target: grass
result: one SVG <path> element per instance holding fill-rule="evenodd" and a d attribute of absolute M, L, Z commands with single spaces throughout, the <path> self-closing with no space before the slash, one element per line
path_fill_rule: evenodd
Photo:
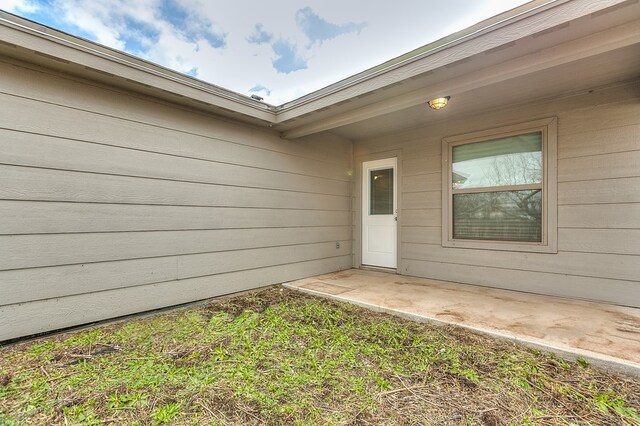
<path fill-rule="evenodd" d="M 275 287 L 257 293 L 216 301 L 204 306 L 121 322 L 0 348 L 0 424 L 146 424 L 280 425 L 347 424 L 530 425 L 617 424 L 640 425 L 640 382 L 591 368 L 584 359 L 575 363 L 458 328 L 416 323 L 350 305 L 333 302 Z"/>

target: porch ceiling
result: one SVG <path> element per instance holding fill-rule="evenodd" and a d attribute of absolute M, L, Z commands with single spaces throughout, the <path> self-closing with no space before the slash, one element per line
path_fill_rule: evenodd
<path fill-rule="evenodd" d="M 463 117 L 510 108 L 516 105 L 577 94 L 611 84 L 640 78 L 640 44 L 632 46 L 545 70 L 482 87 L 463 91 L 459 91 L 454 88 L 442 95 L 452 95 L 452 99 L 445 109 L 438 111 L 432 110 L 424 103 L 366 119 L 331 129 L 332 133 L 353 140 L 382 136 L 419 127 L 431 125 L 456 117 Z M 640 80 L 634 89 L 640 92 Z"/>

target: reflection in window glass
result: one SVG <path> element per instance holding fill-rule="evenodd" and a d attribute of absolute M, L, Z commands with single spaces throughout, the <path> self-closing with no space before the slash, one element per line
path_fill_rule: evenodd
<path fill-rule="evenodd" d="M 386 215 L 393 214 L 393 168 L 388 169 L 369 171 L 370 200 L 369 215 Z"/>
<path fill-rule="evenodd" d="M 542 132 L 531 133 L 474 143 L 465 144 L 452 147 L 452 189 L 460 189 L 505 186 L 542 183 Z"/>
<path fill-rule="evenodd" d="M 523 190 L 479 193 L 453 194 L 453 238 L 460 239 L 538 242 L 542 242 L 542 203 L 541 190 Z"/>

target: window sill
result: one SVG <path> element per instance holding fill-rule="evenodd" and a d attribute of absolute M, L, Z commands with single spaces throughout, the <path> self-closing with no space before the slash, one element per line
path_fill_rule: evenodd
<path fill-rule="evenodd" d="M 552 246 L 539 243 L 529 243 L 505 241 L 483 241 L 461 240 L 449 240 L 442 243 L 442 247 L 455 248 L 482 249 L 486 250 L 499 251 L 531 252 L 536 253 L 544 253 L 554 254 L 558 253 L 557 246 Z"/>

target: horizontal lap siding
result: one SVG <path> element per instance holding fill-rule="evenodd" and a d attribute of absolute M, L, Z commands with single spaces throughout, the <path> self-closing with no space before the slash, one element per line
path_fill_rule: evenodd
<path fill-rule="evenodd" d="M 343 195 L 331 195 L 281 190 L 270 190 L 215 184 L 162 180 L 151 178 L 107 175 L 88 172 L 81 172 L 0 165 L 4 184 L 0 186 L 0 200 L 25 200 L 98 203 L 188 206 L 235 207 L 329 210 L 349 210 L 351 201 Z"/>
<path fill-rule="evenodd" d="M 312 261 L 272 266 L 246 271 L 241 271 L 180 280 L 169 281 L 137 286 L 35 301 L 29 303 L 0 306 L 0 330 L 13 330 L 11 334 L 24 335 L 125 315 L 135 312 L 141 312 L 158 308 L 164 300 L 172 305 L 186 303 L 216 295 L 233 293 L 288 280 L 293 278 L 321 274 L 331 270 L 350 267 L 351 257 L 347 257 L 321 259 Z"/>
<path fill-rule="evenodd" d="M 155 102 L 132 94 L 126 98 L 126 106 L 122 102 L 122 92 L 63 77 L 55 79 L 55 88 L 51 84 L 51 74 L 0 63 L 4 79 L 0 79 L 0 94 L 16 95 L 26 101 L 33 99 L 42 101 L 39 105 L 29 104 L 33 108 L 45 109 L 48 114 L 53 110 L 73 111 L 72 115 L 50 117 L 74 125 L 65 127 L 65 135 L 71 134 L 81 136 L 87 134 L 99 141 L 105 140 L 110 144 L 129 146 L 133 142 L 136 149 L 165 152 L 170 154 L 202 156 L 208 140 L 212 139 L 221 142 L 230 142 L 235 145 L 253 147 L 261 153 L 272 151 L 319 161 L 330 164 L 339 164 L 349 167 L 350 158 L 337 158 L 336 151 L 345 152 L 342 141 L 310 138 L 300 141 L 288 141 L 275 137 L 265 138 L 264 129 L 243 127 L 242 138 L 238 138 L 238 124 L 212 119 L 211 115 L 178 108 L 162 102 Z M 98 113 L 103 117 L 88 128 L 74 118 L 76 113 L 88 116 L 92 113 Z M 34 122 L 27 117 L 16 117 L 32 129 L 47 129 L 52 120 L 48 119 L 41 123 Z M 189 134 L 189 144 L 176 143 L 171 136 Z M 111 132 L 126 135 L 121 139 L 107 137 Z M 209 152 L 219 155 L 215 146 L 209 146 Z M 131 139 L 131 129 L 135 129 L 136 138 Z M 215 131 L 212 130 L 212 120 L 215 120 Z M 147 139 L 148 134 L 156 136 Z M 43 86 L 49 87 L 43 92 Z M 116 122 L 116 127 L 109 127 Z"/>
<path fill-rule="evenodd" d="M 0 62 L 0 201 L 0 340 L 51 330 L 216 296 L 352 267 L 350 178 L 351 144 L 336 137 L 316 137 L 287 142 L 268 130 L 217 119 L 210 115 L 62 76 L 21 64 Z"/>
<path fill-rule="evenodd" d="M 238 229 L 297 227 L 326 227 L 343 225 L 349 221 L 349 211 L 237 208 L 225 207 L 161 206 L 72 203 L 13 201 L 0 201 L 0 216 L 4 219 L 0 225 L 0 235 L 62 233 L 110 232 L 135 231 L 182 230 Z"/>
<path fill-rule="evenodd" d="M 0 277 L 4 284 L 0 289 L 0 299 L 7 304 L 19 303 L 32 300 L 32 294 L 37 293 L 44 299 L 108 290 L 210 275 L 263 268 L 269 266 L 313 261 L 319 257 L 336 260 L 350 253 L 351 245 L 346 240 L 337 251 L 334 242 L 293 245 L 167 256 L 117 261 L 110 261 L 2 271 Z M 30 285 L 24 284 L 27 279 Z M 64 286 L 59 285 L 64 281 Z"/>
<path fill-rule="evenodd" d="M 346 173 L 342 176 L 337 172 L 327 176 L 310 176 L 286 171 L 286 164 L 281 165 L 278 170 L 218 162 L 213 152 L 211 159 L 194 159 L 165 154 L 97 144 L 80 141 L 14 131 L 0 130 L 0 164 L 4 164 L 72 171 L 80 171 L 123 176 L 144 177 L 157 179 L 247 187 L 285 190 L 301 192 L 310 192 L 333 195 L 342 195 L 347 188 Z M 11 126 L 11 119 L 1 119 L 0 127 Z M 294 157 L 288 161 L 296 164 L 307 161 L 300 157 Z M 176 139 L 176 143 L 184 143 L 185 139 Z M 95 116 L 96 121 L 101 116 Z"/>
<path fill-rule="evenodd" d="M 41 234 L 0 236 L 0 270 L 19 269 L 23 268 L 60 265 L 186 254 L 239 250 L 264 247 L 285 246 L 347 240 L 351 238 L 350 227 L 342 227 L 304 228 L 247 229 L 171 231 L 94 233 Z"/>
<path fill-rule="evenodd" d="M 423 277 L 569 297 L 604 301 L 624 305 L 640 307 L 640 101 L 635 90 L 637 82 L 630 84 L 598 90 L 591 94 L 513 108 L 421 129 L 414 129 L 401 134 L 354 143 L 354 157 L 399 148 L 406 159 L 402 164 L 402 200 L 400 216 L 402 231 L 400 273 Z M 441 139 L 445 137 L 549 116 L 558 116 L 558 254 L 553 254 L 446 248 L 441 246 Z"/>

